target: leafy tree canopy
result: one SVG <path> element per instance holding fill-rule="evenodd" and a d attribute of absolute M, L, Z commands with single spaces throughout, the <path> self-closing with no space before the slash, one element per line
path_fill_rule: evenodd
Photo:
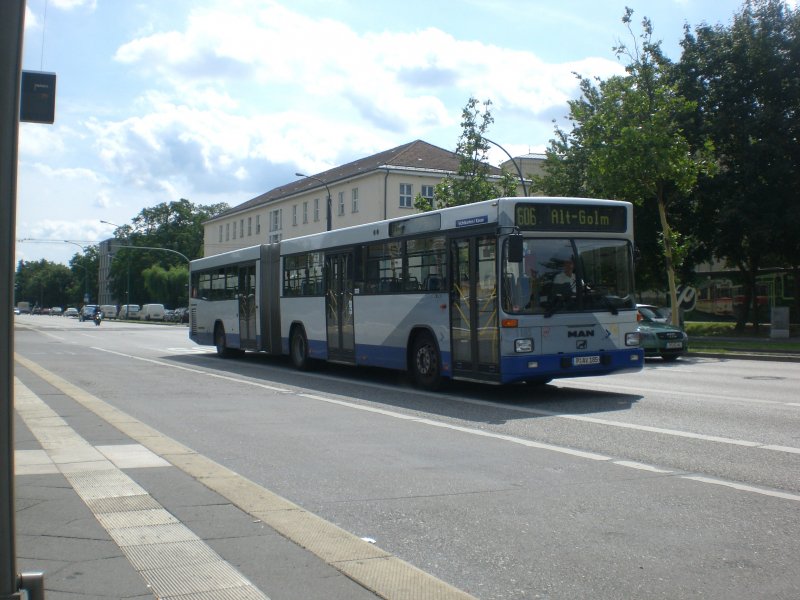
<path fill-rule="evenodd" d="M 546 175 L 535 179 L 537 187 L 551 194 L 603 197 L 628 200 L 639 207 L 637 211 L 652 228 L 644 233 L 654 240 L 660 238 L 662 259 L 673 307 L 677 304 L 674 261 L 683 257 L 684 238 L 671 228 L 669 216 L 693 189 L 700 173 L 711 171 L 714 162 L 709 159 L 712 148 L 707 142 L 698 148 L 691 145 L 684 132 L 683 125 L 695 112 L 695 104 L 683 97 L 670 78 L 672 65 L 661 51 L 660 42 L 652 40 L 653 28 L 649 18 L 642 19 L 642 32 L 637 39 L 631 28 L 633 10 L 627 8 L 622 20 L 633 38 L 632 48 L 620 43 L 614 50 L 618 57 L 627 59 L 626 75 L 595 82 L 579 75 L 581 98 L 569 102 L 572 132 L 557 130 L 547 153 Z M 637 238 L 642 239 L 642 230 L 637 228 Z M 660 231 L 652 229 L 653 223 L 658 223 Z M 673 319 L 678 320 L 677 311 L 673 311 Z"/>
<path fill-rule="evenodd" d="M 434 189 L 433 204 L 421 196 L 417 196 L 414 204 L 417 209 L 423 211 L 472 203 L 502 196 L 516 196 L 517 181 L 515 176 L 504 171 L 498 181 L 491 181 L 491 168 L 487 161 L 489 144 L 484 135 L 493 121 L 490 110 L 491 101 L 487 100 L 481 104 L 476 98 L 471 97 L 462 111 L 462 132 L 457 145 L 456 154 L 461 158 L 456 176 L 447 175 Z"/>
<path fill-rule="evenodd" d="M 683 93 L 697 102 L 697 129 L 712 139 L 716 147 L 720 173 L 712 180 L 703 180 L 696 198 L 705 223 L 704 242 L 710 252 L 738 268 L 745 277 L 745 310 L 738 317 L 738 326 L 743 328 L 748 320 L 755 320 L 755 278 L 760 267 L 777 265 L 795 268 L 796 283 L 800 285 L 800 168 L 800 76 L 800 11 L 791 9 L 783 0 L 748 0 L 729 26 L 698 26 L 694 33 L 686 26 L 682 44 L 684 52 L 678 72 Z M 800 301 L 795 309 L 800 312 Z"/>
<path fill-rule="evenodd" d="M 123 304 L 142 304 L 150 302 L 160 302 L 169 306 L 186 305 L 186 290 L 176 290 L 175 279 L 183 277 L 184 281 L 179 287 L 185 288 L 188 281 L 188 261 L 202 256 L 203 246 L 203 222 L 230 208 L 227 204 L 197 205 L 185 199 L 168 203 L 162 203 L 153 207 L 145 208 L 132 220 L 132 224 L 121 227 L 115 232 L 117 241 L 111 266 L 111 286 L 113 295 Z M 164 278 L 174 281 L 170 285 L 158 283 Z"/>

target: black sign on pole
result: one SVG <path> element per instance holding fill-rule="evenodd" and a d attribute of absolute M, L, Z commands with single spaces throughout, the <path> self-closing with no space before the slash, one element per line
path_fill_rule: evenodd
<path fill-rule="evenodd" d="M 56 80 L 56 73 L 29 71 L 22 71 L 21 76 L 20 101 L 20 122 L 28 122 L 50 124 L 54 124 L 55 110 Z"/>

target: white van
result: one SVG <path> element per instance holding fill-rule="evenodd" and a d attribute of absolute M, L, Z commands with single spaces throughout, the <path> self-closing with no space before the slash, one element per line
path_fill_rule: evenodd
<path fill-rule="evenodd" d="M 139 305 L 133 304 L 128 305 L 122 305 L 117 315 L 117 318 L 122 319 L 137 319 L 140 309 Z"/>
<path fill-rule="evenodd" d="M 116 319 L 117 315 L 117 309 L 116 305 L 101 305 L 100 310 L 102 313 L 104 319 Z"/>
<path fill-rule="evenodd" d="M 163 304 L 144 304 L 139 314 L 139 319 L 149 321 L 163 321 L 164 317 L 165 309 Z"/>

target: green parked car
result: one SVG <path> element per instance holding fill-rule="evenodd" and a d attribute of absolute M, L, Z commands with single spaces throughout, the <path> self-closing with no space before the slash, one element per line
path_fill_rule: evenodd
<path fill-rule="evenodd" d="M 638 330 L 640 334 L 640 345 L 644 350 L 646 357 L 653 356 L 660 356 L 665 361 L 674 361 L 688 351 L 688 336 L 683 330 L 670 324 L 668 316 L 660 309 L 651 305 L 637 305 Z"/>

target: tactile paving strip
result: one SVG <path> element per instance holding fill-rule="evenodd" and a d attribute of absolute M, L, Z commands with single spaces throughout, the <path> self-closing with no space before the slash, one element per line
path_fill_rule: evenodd
<path fill-rule="evenodd" d="M 236 569 L 220 557 L 197 536 L 148 495 L 145 490 L 100 454 L 18 379 L 15 383 L 15 409 L 64 476 L 143 577 L 157 597 L 166 600 L 172 598 L 184 600 L 225 600 L 229 598 L 239 600 L 270 600 Z M 174 560 L 163 560 L 170 552 Z M 86 461 L 86 470 L 81 470 L 82 461 Z"/>

